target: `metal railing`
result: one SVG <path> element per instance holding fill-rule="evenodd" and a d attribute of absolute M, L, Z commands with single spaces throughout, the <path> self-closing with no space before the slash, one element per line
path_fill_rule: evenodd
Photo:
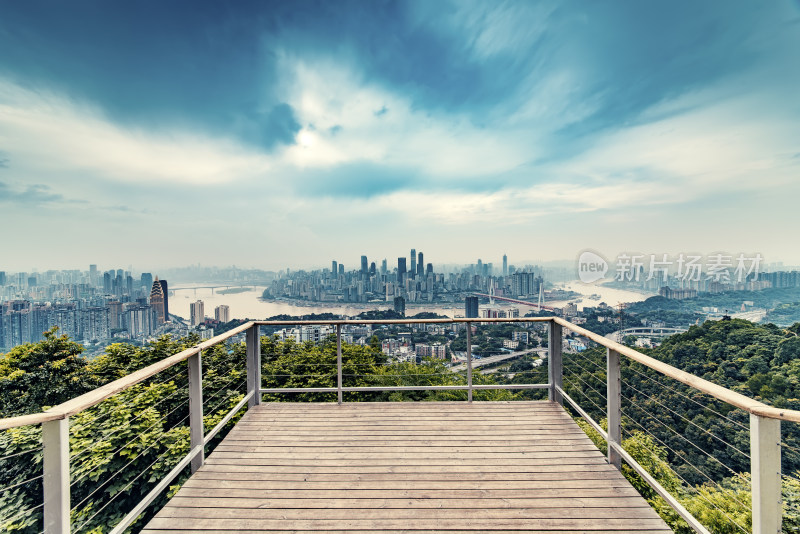
<path fill-rule="evenodd" d="M 549 400 L 563 405 L 564 400 L 608 442 L 608 462 L 620 470 L 623 461 L 632 468 L 697 532 L 708 533 L 706 529 L 622 447 L 622 431 L 620 359 L 624 356 L 664 375 L 749 413 L 752 492 L 752 526 L 754 534 L 775 534 L 781 530 L 781 421 L 800 422 L 800 412 L 774 408 L 675 368 L 557 317 L 538 318 L 377 320 L 287 321 L 252 321 L 41 413 L 0 419 L 0 430 L 36 424 L 42 425 L 44 533 L 70 533 L 70 480 L 69 421 L 71 417 L 183 361 L 188 362 L 190 450 L 174 467 L 110 532 L 121 533 L 136 521 L 142 512 L 188 467 L 194 472 L 204 464 L 206 445 L 244 408 L 260 404 L 262 395 L 270 393 L 336 393 L 337 403 L 342 403 L 344 393 L 394 391 L 467 391 L 467 402 L 473 401 L 473 391 L 496 389 L 547 389 Z M 466 327 L 466 384 L 434 386 L 344 386 L 342 367 L 342 325 L 450 324 L 464 323 Z M 313 388 L 261 388 L 261 326 L 305 326 L 328 325 L 336 327 L 336 386 Z M 548 324 L 548 382 L 539 384 L 473 384 L 472 324 L 499 323 L 538 323 Z M 210 432 L 205 432 L 203 417 L 202 352 L 243 332 L 246 334 L 247 393 Z M 562 347 L 565 328 L 607 348 L 607 432 L 564 390 Z"/>

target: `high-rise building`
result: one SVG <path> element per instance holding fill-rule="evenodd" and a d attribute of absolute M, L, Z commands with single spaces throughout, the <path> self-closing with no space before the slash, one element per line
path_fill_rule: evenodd
<path fill-rule="evenodd" d="M 433 267 L 432 263 L 428 263 L 426 267 L 426 275 L 434 274 L 433 273 Z"/>
<path fill-rule="evenodd" d="M 331 268 L 331 272 L 334 277 L 336 277 L 338 274 L 338 267 L 337 262 L 336 260 L 332 260 Z"/>
<path fill-rule="evenodd" d="M 168 284 L 166 280 L 162 279 L 160 283 L 162 290 L 164 301 L 164 322 L 170 322 L 169 315 L 169 303 Z"/>
<path fill-rule="evenodd" d="M 6 285 L 6 275 L 5 271 L 0 271 L 0 286 L 2 286 Z"/>
<path fill-rule="evenodd" d="M 117 301 L 109 301 L 107 304 L 109 311 L 109 328 L 113 330 L 121 328 L 122 323 L 121 318 L 123 308 L 121 302 Z"/>
<path fill-rule="evenodd" d="M 152 287 L 153 279 L 153 277 L 151 273 L 142 273 L 141 275 L 140 282 L 140 286 L 145 289 L 150 288 Z"/>
<path fill-rule="evenodd" d="M 418 277 L 422 277 L 423 273 L 423 268 L 424 264 L 423 259 L 423 253 L 420 251 L 418 255 L 417 270 L 416 272 Z"/>
<path fill-rule="evenodd" d="M 162 286 L 157 276 L 153 283 L 150 296 L 150 306 L 154 311 L 156 315 L 156 320 L 158 324 L 165 323 L 165 315 L 164 296 Z"/>
<path fill-rule="evenodd" d="M 478 297 L 474 296 L 469 296 L 465 298 L 465 318 L 475 318 L 479 317 L 479 301 Z"/>
<path fill-rule="evenodd" d="M 415 277 L 417 273 L 417 267 L 416 269 L 417 263 L 416 250 L 412 248 L 410 252 L 410 274 L 411 278 Z"/>
<path fill-rule="evenodd" d="M 124 314 L 128 335 L 133 338 L 146 337 L 150 335 L 155 328 L 158 321 L 156 313 L 150 306 L 132 306 L 127 309 Z"/>
<path fill-rule="evenodd" d="M 345 271 L 344 265 L 340 263 L 338 266 L 338 274 L 340 275 L 344 275 L 344 271 Z"/>
<path fill-rule="evenodd" d="M 98 283 L 98 274 L 97 265 L 95 264 L 90 264 L 89 269 L 89 280 L 92 287 L 96 287 Z"/>
<path fill-rule="evenodd" d="M 368 259 L 366 255 L 362 255 L 361 258 L 361 273 L 364 274 L 368 274 Z"/>
<path fill-rule="evenodd" d="M 387 274 L 388 268 L 387 261 L 388 260 L 384 258 L 382 261 L 381 266 L 381 274 L 383 275 Z"/>
<path fill-rule="evenodd" d="M 112 294 L 112 274 L 109 270 L 103 274 L 103 290 L 105 294 Z"/>
<path fill-rule="evenodd" d="M 222 323 L 226 323 L 230 321 L 229 305 L 220 305 L 215 308 L 215 319 Z"/>
<path fill-rule="evenodd" d="M 105 307 L 91 307 L 80 311 L 78 319 L 80 337 L 86 341 L 98 341 L 108 339 L 109 335 L 109 308 Z"/>
<path fill-rule="evenodd" d="M 504 254 L 502 259 L 503 261 L 502 266 L 502 270 L 503 270 L 502 274 L 504 277 L 508 276 L 508 265 L 507 256 L 508 255 Z"/>
<path fill-rule="evenodd" d="M 204 304 L 202 300 L 199 300 L 195 302 L 190 304 L 190 308 L 191 326 L 195 327 L 205 322 L 204 308 Z"/>
<path fill-rule="evenodd" d="M 376 264 L 375 262 L 371 262 L 369 270 L 369 274 L 370 276 L 374 276 L 376 273 Z"/>
<path fill-rule="evenodd" d="M 398 260 L 397 275 L 397 279 L 398 283 L 403 284 L 403 279 L 407 271 L 406 266 L 406 257 L 399 257 Z"/>
<path fill-rule="evenodd" d="M 401 315 L 405 316 L 405 306 L 406 302 L 404 297 L 400 296 L 394 297 L 394 311 L 401 314 Z"/>

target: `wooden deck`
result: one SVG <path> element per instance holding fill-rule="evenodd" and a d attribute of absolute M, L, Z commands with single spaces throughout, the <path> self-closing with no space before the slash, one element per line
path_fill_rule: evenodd
<path fill-rule="evenodd" d="M 333 404 L 283 403 L 265 404 L 250 410 L 171 501 L 152 519 L 143 532 L 150 534 L 188 532 L 451 532 L 668 533 L 672 532 L 622 476 L 616 471 L 560 406 L 547 402 L 476 402 L 422 403 L 371 403 Z"/>

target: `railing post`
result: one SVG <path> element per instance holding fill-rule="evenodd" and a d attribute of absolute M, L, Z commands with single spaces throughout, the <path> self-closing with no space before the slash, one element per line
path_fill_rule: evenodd
<path fill-rule="evenodd" d="M 620 362 L 620 354 L 613 350 L 607 348 L 607 404 L 608 462 L 613 465 L 618 469 L 621 469 L 621 458 L 619 454 L 611 445 L 612 442 L 621 446 L 621 385 Z"/>
<path fill-rule="evenodd" d="M 467 322 L 466 325 L 467 328 L 466 335 L 467 368 L 468 396 L 468 402 L 472 402 L 473 400 L 472 361 L 472 354 L 471 331 L 471 322 Z"/>
<path fill-rule="evenodd" d="M 782 515 L 781 492 L 781 447 L 780 420 L 750 414 L 751 468 L 752 520 L 752 534 L 777 534 L 781 532 Z"/>
<path fill-rule="evenodd" d="M 340 406 L 343 402 L 342 381 L 342 358 L 341 335 L 341 324 L 337 324 L 336 334 L 337 348 L 337 402 Z"/>
<path fill-rule="evenodd" d="M 201 447 L 201 452 L 192 457 L 191 464 L 191 472 L 194 473 L 204 464 L 204 434 L 202 382 L 202 350 L 188 358 L 189 402 L 190 444 L 190 450 L 195 450 L 196 447 Z"/>
<path fill-rule="evenodd" d="M 43 476 L 44 530 L 45 534 L 66 534 L 70 532 L 70 485 L 69 462 L 69 418 L 52 421 L 42 423 L 43 455 Z"/>
<path fill-rule="evenodd" d="M 246 343 L 247 389 L 248 393 L 254 392 L 248 402 L 248 409 L 260 404 L 261 402 L 261 396 L 260 392 L 261 386 L 261 355 L 260 332 L 259 325 L 255 324 L 246 331 Z"/>
<path fill-rule="evenodd" d="M 556 387 L 563 388 L 562 338 L 562 326 L 553 320 L 549 321 L 548 346 L 548 365 L 549 381 L 548 400 L 563 405 L 563 400 Z"/>

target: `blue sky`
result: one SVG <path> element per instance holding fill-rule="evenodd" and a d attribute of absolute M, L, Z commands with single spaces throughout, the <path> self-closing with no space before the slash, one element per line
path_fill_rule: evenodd
<path fill-rule="evenodd" d="M 507 251 L 511 261 L 571 259 L 587 247 L 605 253 L 761 253 L 766 260 L 800 264 L 796 241 L 800 187 L 800 12 L 799 2 L 570 2 L 368 1 L 304 2 L 98 1 L 48 2 L 0 2 L 0 209 L 5 223 L 0 240 L 0 270 L 128 265 L 144 269 L 197 263 L 268 268 L 325 266 L 332 258 L 354 266 L 362 254 L 393 259 L 414 246 L 434 262 L 496 261 Z"/>

